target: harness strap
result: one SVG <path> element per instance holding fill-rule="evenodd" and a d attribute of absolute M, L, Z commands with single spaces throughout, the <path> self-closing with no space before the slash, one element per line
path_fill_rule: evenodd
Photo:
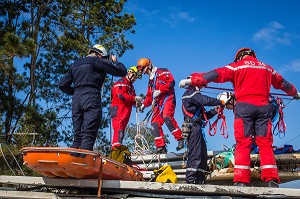
<path fill-rule="evenodd" d="M 162 111 L 164 107 L 165 101 L 168 99 L 169 95 L 170 94 L 167 94 L 161 106 L 159 105 L 153 95 L 152 93 L 152 103 L 153 101 L 156 103 L 154 103 L 152 108 L 154 109 L 155 106 L 159 106 L 158 107 L 160 111 L 160 114 L 162 114 Z M 151 87 L 152 87 L 152 91 L 153 93 L 156 89 L 156 86 L 157 78 L 160 76 L 165 74 L 166 73 L 158 74 L 159 69 L 157 69 L 154 76 L 153 81 L 153 83 Z M 157 81 L 160 83 L 163 81 Z"/>
<path fill-rule="evenodd" d="M 148 111 L 145 117 L 142 121 L 141 124 L 145 125 L 146 126 L 147 126 L 151 117 L 153 113 L 153 109 L 152 109 Z"/>
<path fill-rule="evenodd" d="M 199 117 L 200 112 L 200 108 L 198 107 L 196 110 L 196 111 L 192 119 L 197 119 L 195 118 Z"/>
<path fill-rule="evenodd" d="M 273 131 L 273 135 L 279 135 L 280 138 L 284 138 L 285 136 L 286 128 L 286 124 L 284 120 L 284 116 L 283 109 L 285 106 L 282 99 L 278 97 L 276 97 L 276 101 L 278 108 L 278 113 L 279 117 L 278 121 L 274 127 Z M 276 127 L 278 127 L 278 131 L 276 134 L 275 131 Z"/>
<path fill-rule="evenodd" d="M 160 114 L 162 114 L 162 110 L 164 109 L 164 105 L 166 101 L 169 97 L 169 95 L 170 97 L 169 92 L 165 97 L 163 102 L 161 106 L 159 104 L 155 103 L 155 105 L 157 105 L 160 111 Z"/>
<path fill-rule="evenodd" d="M 221 127 L 220 128 L 221 134 L 224 138 L 228 138 L 228 134 L 226 122 L 226 118 L 223 113 L 224 109 L 224 107 L 220 107 L 218 110 L 218 114 L 217 118 L 209 127 L 208 133 L 210 136 L 214 136 L 216 134 L 217 130 L 217 124 L 219 119 L 222 119 Z M 210 131 L 213 130 L 213 133 Z"/>
<path fill-rule="evenodd" d="M 284 115 L 281 107 L 279 110 L 279 118 L 278 125 L 278 129 L 280 133 L 285 133 L 286 129 L 286 125 L 284 121 Z"/>
<path fill-rule="evenodd" d="M 157 77 L 157 73 L 158 69 L 155 73 L 153 80 L 152 91 L 153 93 L 156 89 L 156 85 Z M 152 96 L 152 100 L 154 100 L 153 94 Z"/>
<path fill-rule="evenodd" d="M 228 136 L 228 131 L 226 122 L 226 118 L 224 114 L 223 115 L 223 110 L 221 116 L 222 121 L 220 129 L 221 133 L 222 136 L 227 139 L 229 135 Z"/>
<path fill-rule="evenodd" d="M 210 124 L 208 119 L 206 113 L 205 114 L 206 111 L 203 105 L 202 106 L 202 113 L 205 123 L 204 121 L 203 127 L 204 127 L 209 123 Z"/>
<path fill-rule="evenodd" d="M 188 112 L 185 108 L 183 104 L 182 105 L 182 109 L 185 114 L 186 115 L 190 117 L 191 118 L 193 118 L 194 117 L 192 113 Z"/>
<path fill-rule="evenodd" d="M 194 120 L 198 117 L 200 116 L 200 114 L 201 108 L 199 107 L 196 109 L 195 114 L 189 112 L 185 109 L 184 105 L 182 105 L 182 109 L 185 115 L 186 115 Z M 203 114 L 202 116 L 204 117 L 205 121 L 205 123 L 202 123 L 201 127 L 204 128 L 207 124 L 209 120 L 208 120 L 206 115 L 205 112 L 204 106 L 202 104 L 202 110 Z M 206 137 L 204 132 L 205 131 L 201 130 L 203 137 L 204 141 L 207 143 Z M 201 119 L 202 121 L 202 118 Z"/>

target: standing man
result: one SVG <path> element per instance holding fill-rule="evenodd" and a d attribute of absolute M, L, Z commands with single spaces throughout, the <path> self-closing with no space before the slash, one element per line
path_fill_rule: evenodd
<path fill-rule="evenodd" d="M 186 182 L 190 184 L 205 184 L 205 175 L 207 171 L 207 148 L 206 144 L 205 135 L 203 129 L 205 127 L 206 121 L 204 121 L 213 118 L 218 112 L 218 106 L 225 104 L 228 100 L 225 95 L 221 99 L 212 98 L 208 96 L 201 94 L 199 87 L 193 86 L 188 86 L 185 91 L 182 97 L 182 110 L 184 117 L 184 122 L 182 126 L 182 132 L 183 136 L 187 138 L 188 155 L 187 159 L 186 174 Z M 216 107 L 208 111 L 205 110 L 204 106 L 216 106 Z"/>
<path fill-rule="evenodd" d="M 218 68 L 206 73 L 196 75 L 189 79 L 181 80 L 179 86 L 183 87 L 187 85 L 200 86 L 212 82 L 220 83 L 227 82 L 232 82 L 236 99 L 236 104 L 234 108 L 234 134 L 236 142 L 235 156 L 234 177 L 233 181 L 235 186 L 247 186 L 250 182 L 250 153 L 252 142 L 252 137 L 254 137 L 255 141 L 259 148 L 260 158 L 261 179 L 266 182 L 266 186 L 278 188 L 280 180 L 278 175 L 278 171 L 272 147 L 273 142 L 271 116 L 272 118 L 271 107 L 272 106 L 269 102 L 269 98 L 271 85 L 276 89 L 280 89 L 296 99 L 300 99 L 300 94 L 293 85 L 287 81 L 270 66 L 258 60 L 254 51 L 249 48 L 242 48 L 237 51 L 233 62 L 221 68 Z"/>
<path fill-rule="evenodd" d="M 108 59 L 110 55 L 108 54 L 106 49 L 101 45 L 96 44 L 90 49 L 87 57 L 76 61 L 72 64 L 69 70 L 59 81 L 59 89 L 65 93 L 73 96 L 72 101 L 72 118 L 74 129 L 74 141 L 70 148 L 78 148 L 92 151 L 96 139 L 102 116 L 101 97 L 100 90 L 106 78 L 106 74 L 110 74 L 115 76 L 124 77 L 127 72 L 125 66 L 121 63 L 117 61 L 117 57 L 115 55 L 111 55 L 112 64 Z M 70 154 L 72 155 L 85 157 L 85 154 Z"/>
<path fill-rule="evenodd" d="M 165 123 L 170 131 L 174 137 L 178 142 L 177 150 L 184 148 L 184 142 L 181 130 L 178 125 L 174 117 L 176 102 L 174 89 L 175 83 L 173 76 L 169 70 L 165 68 L 158 68 L 154 66 L 149 58 L 140 58 L 137 65 L 138 70 L 142 72 L 142 74 L 147 74 L 149 77 L 148 88 L 147 92 L 146 97 L 141 106 L 140 110 L 143 111 L 145 107 L 152 105 L 153 113 L 151 123 L 153 130 L 153 136 L 155 137 L 156 153 L 167 153 L 166 144 L 164 138 L 164 134 L 161 126 Z"/>
<path fill-rule="evenodd" d="M 111 114 L 113 130 L 114 130 L 112 142 L 112 150 L 116 146 L 121 146 L 124 136 L 124 132 L 130 118 L 131 111 L 133 106 L 139 105 L 142 101 L 142 96 L 136 96 L 135 90 L 133 84 L 137 78 L 141 79 L 141 75 L 136 66 L 133 66 L 128 69 L 128 72 L 126 76 L 120 79 L 114 83 L 111 94 L 112 98 L 110 113 Z"/>

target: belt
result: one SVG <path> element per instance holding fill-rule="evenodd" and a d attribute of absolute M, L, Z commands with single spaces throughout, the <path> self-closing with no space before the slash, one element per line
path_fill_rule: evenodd
<path fill-rule="evenodd" d="M 86 88 L 93 88 L 100 89 L 95 85 L 81 85 L 76 87 L 75 88 L 75 89 Z"/>

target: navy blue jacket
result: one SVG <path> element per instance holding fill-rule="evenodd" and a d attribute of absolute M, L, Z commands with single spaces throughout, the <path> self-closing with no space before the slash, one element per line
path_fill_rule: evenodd
<path fill-rule="evenodd" d="M 88 56 L 84 58 L 76 61 L 71 65 L 71 66 L 68 72 L 60 79 L 59 84 L 59 89 L 65 93 L 69 95 L 73 95 L 76 88 L 81 87 L 88 87 L 95 88 L 100 90 L 105 80 L 106 74 L 110 74 L 114 76 L 125 77 L 127 73 L 127 69 L 122 63 L 118 62 L 114 64 L 110 63 L 109 61 L 105 59 L 92 56 Z"/>
<path fill-rule="evenodd" d="M 188 87 L 184 93 L 182 97 L 182 109 L 184 116 L 184 118 L 195 119 L 194 117 L 196 114 L 196 117 L 201 117 L 201 121 L 202 120 L 206 119 L 203 117 L 203 110 L 208 120 L 209 119 L 211 118 L 218 113 L 216 111 L 215 109 L 208 110 L 210 111 L 205 111 L 204 106 L 215 106 L 222 105 L 222 102 L 218 99 L 203 95 L 193 87 Z"/>

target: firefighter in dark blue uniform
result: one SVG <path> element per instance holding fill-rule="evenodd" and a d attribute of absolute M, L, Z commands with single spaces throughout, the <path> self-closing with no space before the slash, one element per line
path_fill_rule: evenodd
<path fill-rule="evenodd" d="M 213 117 L 217 114 L 218 107 L 226 103 L 222 100 L 221 100 L 204 95 L 200 94 L 200 89 L 197 87 L 188 86 L 185 91 L 182 98 L 182 109 L 184 116 L 184 123 L 182 124 L 182 128 L 183 136 L 187 138 L 188 156 L 186 170 L 186 182 L 192 184 L 205 184 L 205 173 L 207 170 L 207 148 L 203 130 L 205 124 L 205 120 L 207 120 Z M 204 110 L 204 106 L 217 106 L 209 111 Z"/>
<path fill-rule="evenodd" d="M 110 74 L 115 76 L 122 77 L 126 76 L 127 70 L 123 64 L 117 61 L 117 57 L 114 55 L 109 55 L 103 46 L 97 44 L 90 49 L 87 57 L 76 61 L 72 64 L 69 70 L 59 81 L 59 89 L 69 95 L 73 95 L 72 102 L 72 116 L 74 131 L 74 141 L 70 148 L 78 148 L 88 150 L 92 150 L 96 139 L 102 117 L 101 97 L 100 92 L 102 86 L 106 78 L 106 74 Z M 81 156 L 81 154 L 70 154 L 76 156 Z M 111 61 L 108 60 L 110 56 Z"/>

